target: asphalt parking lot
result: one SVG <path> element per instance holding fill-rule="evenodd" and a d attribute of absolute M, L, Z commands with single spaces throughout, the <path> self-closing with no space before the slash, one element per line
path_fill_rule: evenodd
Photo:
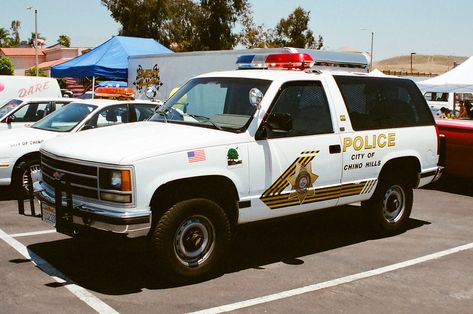
<path fill-rule="evenodd" d="M 415 190 L 414 205 L 408 230 L 398 236 L 382 238 L 374 237 L 368 230 L 359 206 L 353 205 L 270 222 L 256 223 L 242 227 L 232 246 L 223 275 L 203 282 L 189 284 L 175 283 L 152 276 L 142 241 L 98 241 L 91 239 L 80 241 L 55 233 L 53 229 L 36 217 L 18 215 L 16 203 L 7 188 L 0 191 L 0 313 L 151 313 L 184 313 L 200 311 L 207 313 L 234 311 L 241 313 L 308 313 L 473 313 L 473 183 L 455 180 L 445 180 L 427 189 Z"/>

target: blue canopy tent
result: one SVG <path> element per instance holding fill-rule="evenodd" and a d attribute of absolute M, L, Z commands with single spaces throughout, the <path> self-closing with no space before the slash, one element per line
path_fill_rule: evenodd
<path fill-rule="evenodd" d="M 85 54 L 58 65 L 51 67 L 51 77 L 71 77 L 75 78 L 86 77 L 102 77 L 112 79 L 127 80 L 128 70 L 128 57 L 137 55 L 173 53 L 173 51 L 163 46 L 153 39 L 132 37 L 114 36 L 111 39 L 98 46 Z"/>

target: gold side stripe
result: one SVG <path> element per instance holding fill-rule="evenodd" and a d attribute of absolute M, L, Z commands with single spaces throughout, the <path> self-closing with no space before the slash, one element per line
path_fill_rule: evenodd
<path fill-rule="evenodd" d="M 361 191 L 365 186 L 364 182 L 360 184 L 350 184 L 339 186 L 326 188 L 316 189 L 312 190 L 318 195 L 328 193 L 332 194 L 335 193 L 339 193 L 349 191 L 356 191 L 361 192 Z M 283 193 L 285 194 L 269 195 L 263 196 L 260 198 L 262 201 L 273 200 L 285 200 L 289 197 L 289 193 Z M 293 192 L 295 191 L 290 191 Z"/>
<path fill-rule="evenodd" d="M 295 166 L 298 161 L 299 163 L 299 159 L 301 158 L 297 158 L 281 176 L 263 193 L 263 197 L 268 195 L 276 193 L 278 190 L 278 185 L 280 184 L 281 180 L 287 176 L 289 176 L 290 172 L 295 170 Z"/>
<path fill-rule="evenodd" d="M 363 188 L 361 185 L 361 187 L 359 186 L 355 186 L 357 187 L 352 187 L 343 189 L 342 188 L 341 193 L 345 192 L 354 191 L 359 191 L 361 194 L 361 192 Z"/>
<path fill-rule="evenodd" d="M 275 209 L 283 207 L 293 206 L 297 205 L 301 205 L 297 198 L 296 200 L 289 202 L 278 204 L 272 205 L 268 205 L 271 209 Z M 322 196 L 320 197 L 316 197 L 308 199 L 307 199 L 302 203 L 304 204 L 308 204 L 320 201 L 323 201 L 333 199 L 337 197 L 327 196 Z"/>
<path fill-rule="evenodd" d="M 301 155 L 308 155 L 315 154 L 319 153 L 319 150 L 314 150 L 316 151 L 305 151 L 301 152 Z"/>
<path fill-rule="evenodd" d="M 296 197 L 289 199 L 287 194 L 286 193 L 285 198 L 281 199 L 279 199 L 261 200 L 268 206 L 272 204 L 281 204 L 296 201 L 298 205 L 299 203 L 300 205 L 300 200 Z M 337 192 L 327 193 L 323 194 L 319 194 L 312 196 L 307 196 L 303 203 L 304 203 L 308 200 L 323 198 L 337 198 L 339 194 L 338 190 Z"/>
<path fill-rule="evenodd" d="M 368 188 L 366 192 L 364 193 L 370 193 L 376 184 L 377 182 L 377 180 L 373 180 L 371 184 Z"/>
<path fill-rule="evenodd" d="M 268 190 L 263 193 L 263 197 L 277 193 L 279 193 L 283 191 L 289 184 L 287 181 L 287 178 L 295 174 L 296 163 L 300 163 L 302 166 L 306 166 L 314 157 L 315 156 L 308 156 L 306 157 L 298 157 L 291 165 L 273 184 Z"/>
<path fill-rule="evenodd" d="M 338 187 L 334 187 L 318 189 L 313 190 L 318 196 L 318 194 L 331 193 L 339 193 L 341 188 L 340 186 L 336 186 Z M 263 197 L 259 198 L 262 200 L 271 199 L 287 199 L 289 195 L 290 192 L 282 194 L 281 194 L 268 197 Z M 293 192 L 295 191 L 290 191 Z"/>
<path fill-rule="evenodd" d="M 337 190 L 333 191 L 327 191 L 323 193 L 317 193 L 314 195 L 307 196 L 303 203 L 309 202 L 313 199 L 324 198 L 324 197 L 329 198 L 338 198 L 339 195 L 345 196 L 354 195 L 359 195 L 363 187 L 359 186 L 360 187 L 353 187 L 349 189 L 346 189 L 342 191 Z M 275 204 L 291 202 L 291 204 L 293 199 L 289 200 L 289 193 L 286 193 L 277 197 L 262 199 L 261 200 L 269 206 L 271 204 Z M 300 203 L 296 197 L 298 205 Z"/>
<path fill-rule="evenodd" d="M 326 195 L 306 198 L 303 202 L 302 204 L 300 202 L 296 197 L 294 200 L 287 200 L 287 198 L 285 202 L 265 202 L 266 205 L 272 209 L 274 209 L 278 208 L 298 205 L 314 203 L 314 202 L 333 199 L 338 198 L 338 194 L 336 195 Z M 359 195 L 359 191 L 349 191 L 351 192 L 346 192 L 341 194 L 340 197 L 345 197 Z"/>
<path fill-rule="evenodd" d="M 357 185 L 346 188 L 341 192 L 337 190 L 333 191 L 328 191 L 325 193 L 318 193 L 313 196 L 308 196 L 301 204 L 297 196 L 293 199 L 288 199 L 289 195 L 287 193 L 276 198 L 266 199 L 261 199 L 266 205 L 272 209 L 297 205 L 307 204 L 315 202 L 324 200 L 328 200 L 340 197 L 346 197 L 351 196 L 360 195 L 364 187 L 364 184 L 357 184 Z"/>

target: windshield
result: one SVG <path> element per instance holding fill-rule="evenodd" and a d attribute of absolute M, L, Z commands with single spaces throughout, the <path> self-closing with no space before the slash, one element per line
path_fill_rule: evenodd
<path fill-rule="evenodd" d="M 190 81 L 175 93 L 156 113 L 150 120 L 190 124 L 192 125 L 208 127 L 237 132 L 243 131 L 248 125 L 257 109 L 257 106 L 261 100 L 272 81 L 265 80 L 241 78 L 197 78 Z M 255 103 L 254 95 L 260 95 Z"/>
<path fill-rule="evenodd" d="M 19 99 L 12 99 L 0 106 L 0 117 L 1 117 L 12 111 L 14 109 L 23 102 Z"/>
<path fill-rule="evenodd" d="M 36 123 L 32 127 L 34 128 L 53 131 L 60 132 L 69 132 L 94 110 L 97 106 L 81 103 L 70 103 L 70 104 L 52 113 Z"/>

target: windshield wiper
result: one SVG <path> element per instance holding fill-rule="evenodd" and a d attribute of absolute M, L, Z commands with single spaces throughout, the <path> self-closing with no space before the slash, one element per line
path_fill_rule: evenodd
<path fill-rule="evenodd" d="M 223 130 L 223 128 L 213 121 L 208 117 L 194 114 L 186 114 L 189 116 L 197 120 L 198 120 L 211 123 L 213 126 L 219 130 Z"/>

